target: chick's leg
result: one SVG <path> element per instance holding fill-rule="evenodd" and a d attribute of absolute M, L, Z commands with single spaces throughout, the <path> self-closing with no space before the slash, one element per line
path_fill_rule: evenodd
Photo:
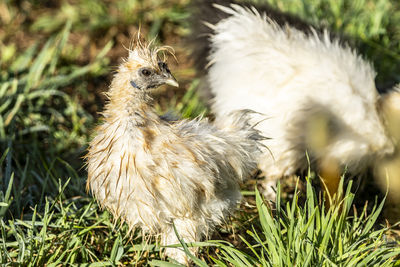
<path fill-rule="evenodd" d="M 193 220 L 187 219 L 175 219 L 174 223 L 179 236 L 186 243 L 194 242 L 200 240 L 201 236 L 200 228 L 201 228 L 199 223 Z M 165 249 L 165 255 L 174 259 L 183 264 L 188 264 L 190 260 L 184 251 L 182 247 L 170 247 Z M 165 230 L 162 235 L 161 244 L 165 246 L 167 245 L 180 244 L 180 243 L 174 230 L 173 224 L 170 224 Z M 194 247 L 189 247 L 190 252 L 195 255 L 197 254 L 198 248 Z"/>

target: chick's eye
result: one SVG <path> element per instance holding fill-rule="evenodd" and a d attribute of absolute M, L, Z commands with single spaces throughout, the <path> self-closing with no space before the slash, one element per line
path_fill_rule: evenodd
<path fill-rule="evenodd" d="M 151 73 L 151 71 L 147 69 L 143 69 L 142 71 L 141 69 L 141 74 L 145 76 L 149 76 Z"/>

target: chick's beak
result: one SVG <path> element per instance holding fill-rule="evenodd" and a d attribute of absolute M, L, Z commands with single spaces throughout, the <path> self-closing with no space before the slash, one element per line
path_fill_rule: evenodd
<path fill-rule="evenodd" d="M 179 87 L 179 85 L 176 79 L 171 75 L 169 75 L 168 79 L 165 80 L 165 83 L 171 86 L 175 87 Z"/>

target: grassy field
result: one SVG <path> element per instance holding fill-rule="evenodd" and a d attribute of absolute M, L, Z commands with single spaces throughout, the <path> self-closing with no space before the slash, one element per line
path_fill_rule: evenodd
<path fill-rule="evenodd" d="M 145 38 L 157 37 L 157 42 L 175 47 L 178 63 L 171 60 L 170 68 L 180 82 L 180 90 L 162 89 L 157 99 L 159 113 L 174 110 L 189 118 L 209 112 L 195 92 L 198 81 L 183 39 L 190 32 L 188 22 L 188 0 L 121 0 L 17 1 L 5 0 L 0 3 L 0 245 L 0 262 L 6 266 L 70 266 L 138 265 L 175 266 L 160 259 L 160 248 L 155 240 L 143 239 L 139 230 L 129 237 L 125 225 L 114 225 L 109 212 L 99 210 L 97 203 L 85 192 L 86 172 L 82 158 L 104 102 L 103 93 L 110 83 L 113 69 L 127 53 L 124 48 L 140 27 Z M 199 256 L 192 259 L 197 265 L 238 266 L 290 266 L 294 265 L 317 266 L 394 266 L 399 257 L 400 247 L 388 225 L 382 225 L 383 199 L 369 204 L 353 210 L 354 194 L 342 185 L 343 203 L 325 209 L 317 193 L 308 182 L 304 194 L 288 194 L 283 190 L 279 192 L 274 211 L 262 201 L 254 185 L 255 181 L 250 181 L 244 188 L 245 200 L 236 215 L 213 236 L 214 240 L 196 244 L 203 247 Z M 364 56 L 373 62 L 378 73 L 377 81 L 378 87 L 384 88 L 400 81 L 400 2 L 387 0 L 292 0 L 268 0 L 273 6 L 293 13 L 311 22 L 345 34 Z M 316 180 L 311 172 L 306 180 Z"/>

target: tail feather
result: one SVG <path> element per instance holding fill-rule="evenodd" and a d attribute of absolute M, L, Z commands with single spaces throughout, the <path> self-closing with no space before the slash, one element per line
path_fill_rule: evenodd
<path fill-rule="evenodd" d="M 215 120 L 215 124 L 218 128 L 230 131 L 238 132 L 236 131 L 247 133 L 249 137 L 254 136 L 253 140 L 264 140 L 268 138 L 261 135 L 260 131 L 255 128 L 259 123 L 267 119 L 268 119 L 265 115 L 255 111 L 248 109 L 240 109 L 242 110 L 237 110 L 230 112 L 225 116 L 220 116 Z"/>
<path fill-rule="evenodd" d="M 260 131 L 255 128 L 256 124 L 261 120 L 263 120 L 264 115 L 245 108 L 244 110 L 238 110 L 231 112 L 225 116 L 216 119 L 215 124 L 221 130 L 226 131 L 232 145 L 232 153 L 229 154 L 229 162 L 239 162 L 242 164 L 234 164 L 233 166 L 241 179 L 249 177 L 249 171 L 255 170 L 257 166 L 257 163 L 261 154 L 266 148 L 262 141 L 269 139 L 262 135 Z"/>

